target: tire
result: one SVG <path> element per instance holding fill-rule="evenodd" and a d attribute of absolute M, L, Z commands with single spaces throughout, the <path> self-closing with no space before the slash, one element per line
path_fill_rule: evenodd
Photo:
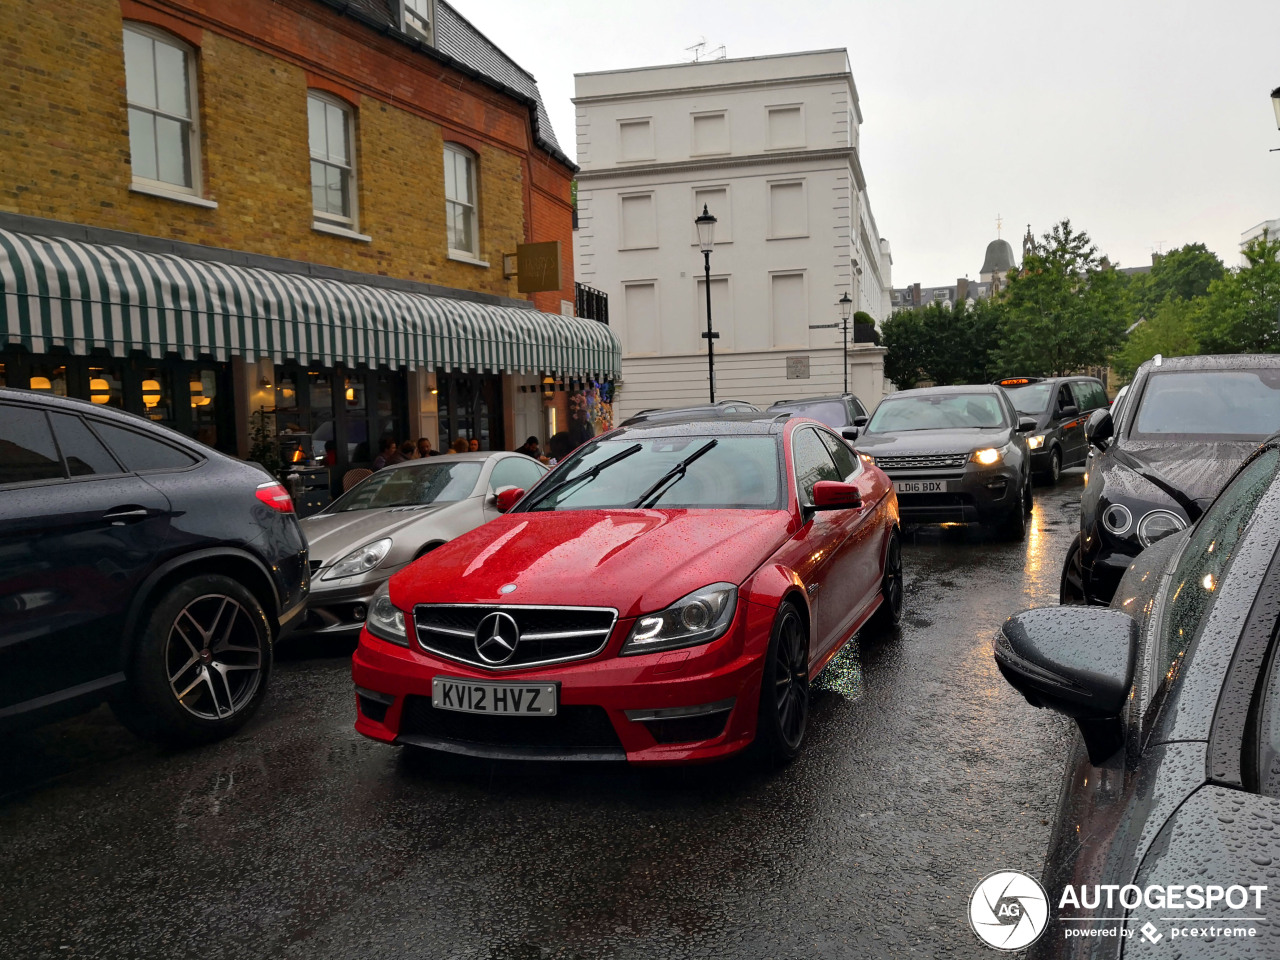
<path fill-rule="evenodd" d="M 807 631 L 803 616 L 794 604 L 788 601 L 779 606 L 772 629 L 762 677 L 755 746 L 758 755 L 766 762 L 774 764 L 788 763 L 798 755 L 803 743 L 809 708 L 808 643 Z"/>
<path fill-rule="evenodd" d="M 269 623 L 256 597 L 240 583 L 222 575 L 200 575 L 174 585 L 152 608 L 129 661 L 127 697 L 112 704 L 113 711 L 124 725 L 143 738 L 169 746 L 187 746 L 217 741 L 238 730 L 257 710 L 265 694 L 272 664 L 273 640 Z"/>
<path fill-rule="evenodd" d="M 1020 542 L 1025 539 L 1027 528 L 1027 517 L 1026 504 L 1028 493 L 1028 488 L 1025 482 L 1016 503 L 996 525 L 996 532 L 1001 539 L 1013 542 Z"/>
<path fill-rule="evenodd" d="M 901 622 L 904 597 L 900 537 L 896 529 L 892 532 L 886 551 L 882 574 L 881 593 L 883 601 L 863 628 L 872 635 L 886 635 L 896 630 Z"/>
<path fill-rule="evenodd" d="M 1082 553 L 1081 544 L 1082 534 L 1078 533 L 1070 545 L 1064 562 L 1060 582 L 1059 604 L 1064 605 L 1088 605 L 1088 600 L 1083 581 Z"/>
<path fill-rule="evenodd" d="M 1031 481 L 1029 477 L 1024 488 L 1024 512 L 1029 519 L 1033 511 L 1033 493 Z"/>
<path fill-rule="evenodd" d="M 1061 449 L 1056 446 L 1051 449 L 1049 467 L 1039 475 L 1040 480 L 1046 485 L 1051 486 L 1056 485 L 1061 477 L 1062 465 L 1062 456 Z"/>

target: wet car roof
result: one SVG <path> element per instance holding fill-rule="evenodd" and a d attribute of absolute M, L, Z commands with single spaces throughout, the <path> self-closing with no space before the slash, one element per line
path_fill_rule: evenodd
<path fill-rule="evenodd" d="M 1259 367 L 1271 367 L 1280 368 L 1280 354 L 1232 354 L 1177 357 L 1163 357 L 1159 366 L 1155 364 L 1154 358 L 1143 363 L 1140 369 L 1165 371 L 1174 370 L 1226 370 L 1255 369 Z"/>
<path fill-rule="evenodd" d="M 926 387 L 899 391 L 889 395 L 886 399 L 890 398 L 947 394 L 996 394 L 1000 388 L 993 385 L 983 384 L 974 384 L 970 385 L 957 385 Z"/>
<path fill-rule="evenodd" d="M 741 412 L 708 417 L 695 415 L 685 419 L 642 422 L 620 428 L 609 435 L 610 439 L 631 438 L 717 435 L 764 435 L 779 433 L 790 417 L 780 415 L 767 415 L 757 412 Z"/>

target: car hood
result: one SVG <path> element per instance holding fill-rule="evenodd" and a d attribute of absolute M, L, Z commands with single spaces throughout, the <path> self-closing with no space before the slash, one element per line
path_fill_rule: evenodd
<path fill-rule="evenodd" d="M 1187 443 L 1127 443 L 1121 448 L 1126 454 L 1152 469 L 1186 496 L 1197 501 L 1202 509 L 1208 506 L 1243 462 L 1260 444 L 1256 441 L 1222 441 Z"/>
<path fill-rule="evenodd" d="M 439 520 L 445 511 L 458 507 L 467 501 L 454 501 L 446 503 L 411 507 L 397 507 L 318 514 L 302 519 L 300 523 L 308 544 L 309 557 L 313 561 L 321 561 L 325 567 L 371 541 L 394 536 L 397 532 L 428 519 Z"/>
<path fill-rule="evenodd" d="M 717 582 L 740 584 L 787 540 L 792 517 L 785 511 L 731 510 L 621 510 L 523 512 L 502 516 L 442 546 L 391 579 L 391 599 L 404 610 L 419 602 L 540 604 L 615 607 L 623 618 L 661 609 L 698 588 Z"/>
<path fill-rule="evenodd" d="M 1009 441 L 1011 434 L 1010 427 L 992 428 L 940 429 L 867 434 L 859 437 L 853 445 L 860 451 L 876 457 L 888 456 L 968 453 L 981 448 L 1002 446 Z"/>

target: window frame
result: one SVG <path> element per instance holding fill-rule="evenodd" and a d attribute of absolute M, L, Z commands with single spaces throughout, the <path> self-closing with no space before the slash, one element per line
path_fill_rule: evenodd
<path fill-rule="evenodd" d="M 840 477 L 838 467 L 821 435 L 818 426 L 804 424 L 794 431 L 790 440 L 790 456 L 795 485 L 795 494 L 802 511 L 814 509 L 811 484 L 807 494 L 802 488 L 803 483 L 797 459 L 799 443 L 804 433 L 812 433 L 816 442 L 825 455 L 832 469 L 834 476 L 829 478 L 820 477 L 814 480 L 814 485 L 824 479 L 832 479 L 838 482 L 844 482 Z"/>
<path fill-rule="evenodd" d="M 726 156 L 732 154 L 732 134 L 729 125 L 728 108 L 712 109 L 713 110 L 694 111 L 690 113 L 690 157 Z M 720 117 L 724 120 L 725 143 L 724 149 L 698 151 L 697 146 L 697 123 L 699 119 L 713 118 Z"/>
<path fill-rule="evenodd" d="M 437 8 L 435 0 L 402 0 L 402 18 L 405 31 L 413 35 L 421 37 L 434 46 Z M 419 3 L 428 8 L 429 12 L 425 15 L 412 3 Z M 425 19 L 426 23 L 421 22 Z"/>
<path fill-rule="evenodd" d="M 311 184 L 313 200 L 312 207 L 313 226 L 343 229 L 358 232 L 359 226 L 359 210 L 356 135 L 356 110 L 351 104 L 334 95 L 322 90 L 307 88 L 308 114 L 308 148 L 309 162 L 340 169 L 345 169 L 328 157 L 317 157 L 311 149 L 310 104 L 312 98 L 328 107 L 337 108 L 344 118 L 344 131 L 347 139 L 348 165 L 345 170 L 347 181 L 347 193 L 350 215 L 346 217 L 315 209 L 314 200 L 314 177 Z"/>
<path fill-rule="evenodd" d="M 127 120 L 128 111 L 135 109 L 145 112 L 153 117 L 162 117 L 187 126 L 186 136 L 191 178 L 190 186 L 175 184 L 168 181 L 139 176 L 135 171 L 132 145 L 130 141 L 131 184 L 145 192 L 173 193 L 185 197 L 203 198 L 202 141 L 199 104 L 198 49 L 179 37 L 163 29 L 141 21 L 125 20 L 121 29 L 122 57 L 126 74 L 125 99 Z M 157 109 L 129 101 L 127 78 L 129 65 L 127 48 L 124 43 L 124 33 L 132 32 L 156 43 L 163 43 L 183 52 L 186 65 L 187 99 L 191 116 L 187 118 L 176 117 Z"/>
<path fill-rule="evenodd" d="M 807 177 L 786 177 L 766 180 L 767 200 L 766 212 L 767 224 L 766 240 L 780 240 L 810 238 L 812 229 L 808 205 Z M 775 222 L 773 191 L 778 187 L 799 186 L 801 207 L 804 222 L 802 232 L 794 233 L 782 233 Z"/>
<path fill-rule="evenodd" d="M 461 155 L 467 162 L 467 171 L 468 183 L 472 199 L 469 203 L 449 196 L 448 179 L 445 179 L 446 231 L 446 246 L 450 257 L 479 262 L 481 245 L 479 220 L 478 169 L 478 154 L 461 144 L 451 141 L 445 141 L 442 164 L 453 155 Z M 470 250 L 454 247 L 451 242 L 450 229 L 450 211 L 453 204 L 466 208 L 475 249 Z"/>

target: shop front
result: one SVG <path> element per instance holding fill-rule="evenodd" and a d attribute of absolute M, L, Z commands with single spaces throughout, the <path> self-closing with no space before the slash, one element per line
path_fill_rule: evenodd
<path fill-rule="evenodd" d="M 141 237 L 136 246 L 0 230 L 0 385 L 48 391 L 125 409 L 177 429 L 222 450 L 247 458 L 264 431 L 271 433 L 284 460 L 326 467 L 334 474 L 334 488 L 346 470 L 371 464 L 381 441 L 430 438 L 439 450 L 458 437 L 479 440 L 482 449 L 507 449 L 524 440 L 509 435 L 526 421 L 514 409 L 524 382 L 607 383 L 618 376 L 620 345 L 607 326 L 596 321 L 541 313 L 517 301 L 457 290 L 457 298 L 438 295 L 439 289 L 330 270 L 313 276 L 307 265 L 225 252 L 226 260 L 194 258 L 197 249 Z"/>

